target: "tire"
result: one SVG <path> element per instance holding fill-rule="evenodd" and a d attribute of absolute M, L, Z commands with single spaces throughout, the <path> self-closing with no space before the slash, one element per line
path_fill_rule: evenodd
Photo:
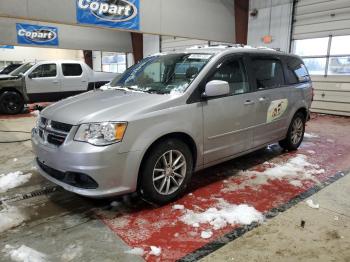
<path fill-rule="evenodd" d="M 306 120 L 304 114 L 300 112 L 297 112 L 294 116 L 289 127 L 287 135 L 285 139 L 280 141 L 279 140 L 279 145 L 284 149 L 290 151 L 292 151 L 297 150 L 303 140 L 304 136 L 305 128 L 305 124 Z"/>
<path fill-rule="evenodd" d="M 22 95 L 17 92 L 13 91 L 4 91 L 0 96 L 0 111 L 3 113 L 13 115 L 20 113 L 21 113 L 24 107 L 24 100 L 22 96 Z"/>
<path fill-rule="evenodd" d="M 146 201 L 154 204 L 161 205 L 168 203 L 178 198 L 184 193 L 191 178 L 193 167 L 193 158 L 189 148 L 183 141 L 176 139 L 167 139 L 156 144 L 147 155 L 143 162 L 139 180 L 138 191 L 142 198 Z M 172 161 L 170 158 L 170 151 L 172 155 Z M 173 165 L 169 165 L 171 161 Z M 165 164 L 169 164 L 167 168 Z"/>

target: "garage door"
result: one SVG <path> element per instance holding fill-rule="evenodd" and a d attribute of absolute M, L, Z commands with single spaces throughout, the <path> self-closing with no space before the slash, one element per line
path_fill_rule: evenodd
<path fill-rule="evenodd" d="M 350 116 L 350 0 L 300 0 L 295 3 L 294 18 L 292 35 L 293 43 L 292 42 L 293 52 L 303 57 L 304 61 L 308 68 L 312 77 L 314 83 L 315 93 L 315 99 L 312 105 L 312 111 L 316 112 Z"/>

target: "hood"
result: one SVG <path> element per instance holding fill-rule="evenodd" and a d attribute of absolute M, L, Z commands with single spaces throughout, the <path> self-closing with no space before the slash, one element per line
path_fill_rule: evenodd
<path fill-rule="evenodd" d="M 19 78 L 18 76 L 6 75 L 0 75 L 0 80 L 9 80 Z"/>
<path fill-rule="evenodd" d="M 43 117 L 60 122 L 75 125 L 85 123 L 111 121 L 126 121 L 129 116 L 150 108 L 173 98 L 169 95 L 162 95 L 128 91 L 118 90 L 108 90 L 104 91 L 98 90 L 85 93 L 62 100 L 44 109 L 41 113 Z"/>

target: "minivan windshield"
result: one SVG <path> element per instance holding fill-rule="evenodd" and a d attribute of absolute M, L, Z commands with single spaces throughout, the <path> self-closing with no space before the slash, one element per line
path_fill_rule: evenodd
<path fill-rule="evenodd" d="M 184 92 L 189 85 L 208 62 L 212 56 L 212 54 L 187 53 L 178 53 L 174 54 L 157 55 L 148 57 L 128 69 L 121 75 L 114 79 L 110 84 L 111 88 L 122 88 L 137 91 L 160 94 L 179 93 Z"/>
<path fill-rule="evenodd" d="M 35 63 L 27 63 L 25 64 L 24 64 L 12 72 L 11 73 L 10 75 L 15 76 L 19 76 L 20 74 L 24 74 L 26 72 L 35 65 L 33 64 Z"/>

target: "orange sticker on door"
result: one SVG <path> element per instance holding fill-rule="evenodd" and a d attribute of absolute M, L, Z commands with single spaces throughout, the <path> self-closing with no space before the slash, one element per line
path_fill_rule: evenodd
<path fill-rule="evenodd" d="M 267 123 L 269 123 L 279 118 L 283 115 L 286 110 L 288 106 L 288 100 L 286 99 L 283 99 L 279 100 L 275 100 L 270 103 L 267 114 Z"/>

